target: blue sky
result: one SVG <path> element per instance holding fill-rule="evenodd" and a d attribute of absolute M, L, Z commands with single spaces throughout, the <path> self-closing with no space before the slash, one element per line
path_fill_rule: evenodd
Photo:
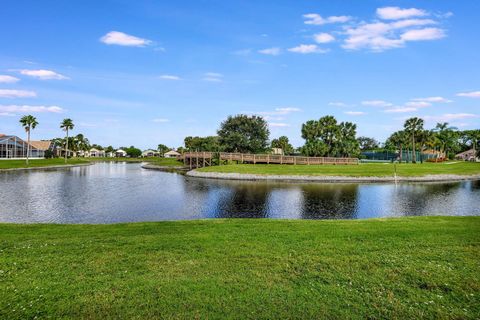
<path fill-rule="evenodd" d="M 180 146 L 187 135 L 214 135 L 221 121 L 229 115 L 243 113 L 264 115 L 268 120 L 272 138 L 287 134 L 296 147 L 302 145 L 300 130 L 302 122 L 331 114 L 341 121 L 351 121 L 358 124 L 358 133 L 384 140 L 391 132 L 400 128 L 407 117 L 416 116 L 424 117 L 428 128 L 443 120 L 462 129 L 480 128 L 480 49 L 478 16 L 480 1 L 318 1 L 278 0 L 270 1 L 39 1 L 5 0 L 0 11 L 0 132 L 24 136 L 18 120 L 21 115 L 34 114 L 41 123 L 34 132 L 34 138 L 45 139 L 63 135 L 58 126 L 63 117 L 71 117 L 76 125 L 73 133 L 84 133 L 92 143 L 117 146 L 134 145 L 142 148 L 155 147 L 159 142 L 175 147 Z"/>

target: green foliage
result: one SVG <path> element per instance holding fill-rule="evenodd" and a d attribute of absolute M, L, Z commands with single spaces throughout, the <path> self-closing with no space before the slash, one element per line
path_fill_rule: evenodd
<path fill-rule="evenodd" d="M 374 150 L 379 148 L 379 142 L 373 138 L 364 136 L 362 136 L 357 138 L 357 141 L 359 145 L 361 151 Z"/>
<path fill-rule="evenodd" d="M 289 141 L 288 137 L 284 136 L 282 136 L 277 139 L 273 139 L 271 142 L 271 148 L 278 148 L 282 149 L 284 155 L 289 155 L 293 154 L 294 150 L 293 146 L 289 143 Z"/>
<path fill-rule="evenodd" d="M 212 152 L 217 152 L 222 151 L 222 147 L 217 136 L 198 137 L 198 136 L 194 137 L 190 136 L 184 139 L 185 148 L 189 151 L 196 152 L 201 152 L 205 151 Z"/>
<path fill-rule="evenodd" d="M 140 149 L 133 147 L 135 146 L 131 146 L 127 148 L 122 149 L 126 152 L 129 157 L 136 158 L 141 156 L 142 152 Z"/>
<path fill-rule="evenodd" d="M 224 147 L 224 151 L 229 152 L 254 153 L 261 153 L 267 150 L 269 134 L 267 123 L 262 117 L 256 116 L 239 115 L 235 116 L 229 116 L 228 119 L 222 122 L 220 129 L 217 131 L 219 139 L 219 143 Z"/>
<path fill-rule="evenodd" d="M 247 219 L 230 219 L 101 225 L 0 224 L 0 319 L 303 319 L 476 319 L 480 313 L 479 279 L 480 269 L 480 217 L 413 217 L 409 218 L 328 221 Z"/>
<path fill-rule="evenodd" d="M 305 146 L 301 149 L 303 154 L 309 156 L 330 156 L 347 157 L 358 156 L 359 152 L 359 143 L 356 138 L 356 124 L 348 122 L 342 122 L 338 124 L 334 116 L 324 116 L 317 121 L 315 120 L 310 120 L 302 125 L 302 138 L 306 140 Z"/>
<path fill-rule="evenodd" d="M 47 159 L 52 159 L 54 156 L 54 152 L 52 150 L 48 149 L 46 150 L 45 150 L 44 154 L 44 158 Z"/>
<path fill-rule="evenodd" d="M 37 120 L 34 116 L 30 115 L 26 115 L 21 118 L 20 121 L 19 121 L 24 128 L 26 132 L 30 132 L 33 129 L 38 125 L 38 121 Z"/>
<path fill-rule="evenodd" d="M 163 144 L 159 144 L 157 147 L 157 151 L 161 154 L 159 155 L 162 156 L 167 152 L 172 149 L 167 146 Z"/>

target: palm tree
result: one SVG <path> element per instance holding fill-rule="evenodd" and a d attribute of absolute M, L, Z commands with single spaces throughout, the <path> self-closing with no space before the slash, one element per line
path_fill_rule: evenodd
<path fill-rule="evenodd" d="M 420 118 L 416 117 L 412 117 L 414 118 L 407 119 L 404 125 L 405 131 L 411 136 L 412 148 L 412 163 L 416 163 L 416 141 L 415 136 L 420 134 L 423 130 L 424 120 Z"/>
<path fill-rule="evenodd" d="M 35 128 L 38 123 L 35 117 L 31 115 L 27 115 L 22 117 L 19 121 L 24 128 L 27 133 L 27 150 L 26 161 L 27 167 L 29 163 L 30 147 L 30 132 Z"/>
<path fill-rule="evenodd" d="M 456 133 L 457 128 L 449 126 L 449 124 L 445 122 L 446 123 L 437 123 L 436 127 L 433 129 L 435 133 L 436 132 L 441 152 L 445 154 L 445 157 L 448 157 L 449 150 L 453 148 L 454 148 L 455 144 L 456 144 L 456 140 L 458 137 Z"/>
<path fill-rule="evenodd" d="M 407 139 L 405 131 L 401 130 L 401 131 L 394 132 L 389 138 L 388 141 L 394 146 L 399 148 L 399 160 L 400 164 L 402 162 L 403 152 L 403 146 L 407 143 Z"/>
<path fill-rule="evenodd" d="M 67 162 L 68 152 L 68 133 L 70 129 L 71 131 L 74 127 L 73 121 L 70 119 L 68 118 L 63 120 L 60 126 L 60 128 L 66 131 L 66 139 L 65 137 L 66 142 L 65 155 L 65 163 Z"/>

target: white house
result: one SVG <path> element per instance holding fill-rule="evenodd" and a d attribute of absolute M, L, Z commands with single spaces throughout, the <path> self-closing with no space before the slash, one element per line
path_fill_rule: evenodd
<path fill-rule="evenodd" d="M 477 157 L 476 154 L 477 151 L 473 149 L 471 149 L 466 151 L 465 151 L 456 155 L 455 158 L 459 160 L 470 161 L 474 162 L 472 161 L 480 162 L 480 157 Z"/>
<path fill-rule="evenodd" d="M 105 157 L 105 152 L 102 150 L 97 149 L 95 148 L 91 148 L 89 151 L 89 157 Z"/>
<path fill-rule="evenodd" d="M 174 150 L 171 150 L 167 152 L 164 155 L 165 158 L 175 158 L 179 156 L 180 156 L 182 155 L 178 152 Z"/>
<path fill-rule="evenodd" d="M 151 149 L 149 149 L 142 152 L 142 157 L 152 157 L 159 156 L 159 152 Z"/>
<path fill-rule="evenodd" d="M 119 149 L 115 151 L 115 156 L 118 157 L 127 157 L 127 152 L 121 149 Z"/>

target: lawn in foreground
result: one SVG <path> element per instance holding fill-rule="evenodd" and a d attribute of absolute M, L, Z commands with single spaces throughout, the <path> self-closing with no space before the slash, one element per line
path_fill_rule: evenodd
<path fill-rule="evenodd" d="M 367 163 L 356 165 L 290 165 L 268 164 L 234 164 L 202 168 L 197 170 L 205 172 L 237 173 L 246 174 L 271 175 L 304 175 L 353 176 L 373 176 L 377 177 L 386 176 L 392 177 L 394 174 L 394 164 L 388 163 Z M 442 174 L 469 175 L 480 174 L 480 163 L 464 162 L 449 162 L 451 163 L 396 164 L 397 176 L 418 176 Z"/>
<path fill-rule="evenodd" d="M 65 165 L 65 161 L 64 158 L 55 158 L 51 159 L 30 159 L 28 167 L 25 160 L 0 160 L 0 169 L 24 168 L 33 167 L 41 167 L 56 166 Z M 84 159 L 68 159 L 67 165 L 85 164 L 89 162 Z"/>
<path fill-rule="evenodd" d="M 424 318 L 478 318 L 480 314 L 480 217 L 419 217 L 411 218 L 344 221 L 221 220 L 103 225 L 26 225 L 0 224 L 0 319 L 21 319 L 37 317 L 66 318 L 253 318 L 397 318 L 401 319 Z"/>

